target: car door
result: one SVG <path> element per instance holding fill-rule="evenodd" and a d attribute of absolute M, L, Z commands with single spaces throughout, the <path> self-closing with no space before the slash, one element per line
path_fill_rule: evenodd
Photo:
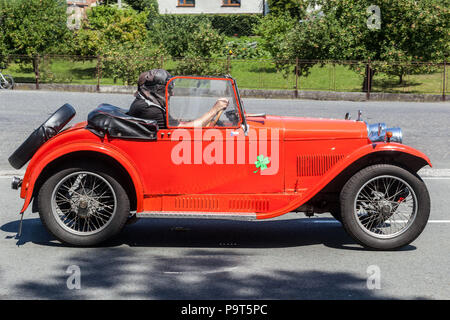
<path fill-rule="evenodd" d="M 221 210 L 220 195 L 279 193 L 283 192 L 284 180 L 281 167 L 282 147 L 278 130 L 265 127 L 263 123 L 254 122 L 250 128 L 243 125 L 243 120 L 234 80 L 229 78 L 175 77 L 168 86 L 173 88 L 167 95 L 168 128 L 158 131 L 158 143 L 149 145 L 153 150 L 145 154 L 156 154 L 146 159 L 144 174 L 146 183 L 146 195 L 159 203 L 158 197 L 162 197 L 162 210 L 172 208 L 181 195 L 189 196 L 189 199 L 212 203 L 211 207 Z M 223 97 L 229 99 L 229 105 L 214 127 L 195 128 L 184 125 L 206 113 L 218 99 Z"/>

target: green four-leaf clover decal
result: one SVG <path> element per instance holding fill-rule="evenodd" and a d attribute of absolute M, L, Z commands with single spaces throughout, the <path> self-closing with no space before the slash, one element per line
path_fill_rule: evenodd
<path fill-rule="evenodd" d="M 265 155 L 260 155 L 257 157 L 257 161 L 255 163 L 257 170 L 253 172 L 256 173 L 257 173 L 259 169 L 262 171 L 268 168 L 267 167 L 267 166 L 270 162 L 269 158 L 264 156 Z"/>

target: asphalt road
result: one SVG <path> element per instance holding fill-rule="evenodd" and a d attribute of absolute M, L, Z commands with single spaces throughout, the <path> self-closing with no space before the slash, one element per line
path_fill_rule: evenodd
<path fill-rule="evenodd" d="M 84 120 L 88 112 L 103 101 L 127 108 L 132 99 L 129 95 L 41 92 L 0 92 L 0 125 L 3 133 L 0 145 L 0 299 L 28 298 L 53 299 L 339 299 L 450 299 L 450 279 L 448 268 L 450 261 L 450 177 L 424 178 L 431 194 L 432 210 L 429 223 L 422 235 L 409 246 L 395 252 L 378 252 L 363 250 L 344 231 L 339 223 L 325 215 L 309 219 L 300 214 L 289 214 L 277 219 L 257 222 L 248 222 L 217 220 L 162 219 L 142 220 L 125 228 L 118 238 L 97 248 L 72 248 L 63 246 L 49 235 L 43 227 L 37 214 L 26 211 L 22 237 L 16 238 L 19 222 L 18 213 L 22 205 L 18 192 L 10 189 L 10 178 L 4 175 L 10 168 L 6 159 L 22 140 L 52 112 L 66 101 L 73 104 L 78 112 L 76 120 Z M 347 111 L 356 116 L 357 109 L 362 109 L 369 122 L 385 121 L 390 125 L 403 127 L 406 143 L 427 153 L 437 169 L 448 169 L 450 138 L 448 131 L 450 121 L 450 104 L 395 103 L 377 102 L 363 103 L 279 100 L 247 100 L 246 107 L 248 112 L 269 112 L 273 114 L 341 118 Z M 74 267 L 80 270 L 80 289 L 68 289 L 67 282 L 71 285 Z M 373 270 L 379 270 L 379 288 L 369 289 Z"/>

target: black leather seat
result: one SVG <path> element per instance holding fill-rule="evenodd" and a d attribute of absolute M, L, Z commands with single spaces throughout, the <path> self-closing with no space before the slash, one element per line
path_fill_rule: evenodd
<path fill-rule="evenodd" d="M 98 136 L 103 138 L 106 134 L 110 137 L 114 138 L 131 139 L 156 140 L 157 136 L 156 136 L 158 129 L 157 121 L 153 120 L 137 118 L 127 115 L 127 110 L 119 108 L 109 104 L 101 104 L 96 109 L 89 113 L 88 118 L 88 124 L 86 128 Z"/>

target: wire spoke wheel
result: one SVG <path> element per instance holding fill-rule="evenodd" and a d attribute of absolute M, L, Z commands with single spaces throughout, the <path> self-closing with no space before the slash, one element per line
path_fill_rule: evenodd
<path fill-rule="evenodd" d="M 382 175 L 371 179 L 364 184 L 356 194 L 354 205 L 354 213 L 358 223 L 364 232 L 376 238 L 383 239 L 388 239 L 396 237 L 405 232 L 413 224 L 417 214 L 418 202 L 417 197 L 412 187 L 402 179 L 398 177 L 390 175 Z"/>
<path fill-rule="evenodd" d="M 112 186 L 106 179 L 99 175 L 92 172 L 84 171 L 71 173 L 65 177 L 57 184 L 53 190 L 51 198 L 51 205 L 52 213 L 58 224 L 64 229 L 72 234 L 81 235 L 92 235 L 100 232 L 108 226 L 116 213 L 117 207 L 117 197 Z"/>

